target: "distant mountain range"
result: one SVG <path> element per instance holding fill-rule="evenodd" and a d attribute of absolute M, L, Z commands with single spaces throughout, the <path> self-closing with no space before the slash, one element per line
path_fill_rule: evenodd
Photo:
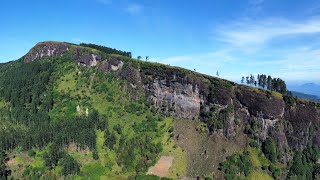
<path fill-rule="evenodd" d="M 305 83 L 307 84 L 297 85 L 292 85 L 288 87 L 290 91 L 300 92 L 307 95 L 311 95 L 318 96 L 320 97 L 320 85 L 315 83 Z"/>
<path fill-rule="evenodd" d="M 308 100 L 316 102 L 320 102 L 320 97 L 318 96 L 307 94 L 302 93 L 300 92 L 292 91 L 293 95 L 298 97 L 299 98 Z"/>

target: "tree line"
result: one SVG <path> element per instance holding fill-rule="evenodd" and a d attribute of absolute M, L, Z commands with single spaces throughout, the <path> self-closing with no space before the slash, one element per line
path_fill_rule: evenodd
<path fill-rule="evenodd" d="M 131 58 L 132 57 L 132 53 L 130 52 L 129 52 L 118 50 L 117 49 L 104 46 L 93 44 L 89 43 L 89 44 L 84 43 L 80 43 L 80 46 L 82 46 L 91 48 L 96 49 L 105 53 L 110 54 L 116 54 L 124 56 Z"/>
<path fill-rule="evenodd" d="M 250 75 L 245 77 L 243 76 L 241 80 L 242 85 L 243 84 L 245 83 L 248 85 L 263 88 L 261 89 L 265 89 L 278 92 L 282 94 L 286 94 L 287 92 L 287 87 L 285 81 L 279 78 L 274 78 L 269 75 L 262 74 L 258 74 L 256 79 L 254 75 L 250 74 Z"/>

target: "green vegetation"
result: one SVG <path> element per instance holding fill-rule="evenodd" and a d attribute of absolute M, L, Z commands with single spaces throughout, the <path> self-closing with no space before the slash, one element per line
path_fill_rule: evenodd
<path fill-rule="evenodd" d="M 116 54 L 129 57 L 131 58 L 132 57 L 132 53 L 130 52 L 123 51 L 117 50 L 116 49 L 103 46 L 99 45 L 91 44 L 81 43 L 80 46 L 87 47 L 91 48 L 96 49 L 105 53 L 110 54 Z"/>
<path fill-rule="evenodd" d="M 1 151 L 0 152 L 0 179 L 8 179 L 6 178 L 10 175 L 10 171 L 8 171 L 6 166 L 4 162 L 6 157 L 6 156 L 5 152 Z"/>
<path fill-rule="evenodd" d="M 71 156 L 69 155 L 65 155 L 61 161 L 62 167 L 62 171 L 63 175 L 68 176 L 66 175 L 72 174 L 76 174 L 80 172 L 80 166 L 76 160 Z"/>
<path fill-rule="evenodd" d="M 174 127 L 173 129 L 174 124 L 174 120 L 171 118 L 165 118 L 164 120 L 160 122 L 158 126 L 162 129 L 167 130 L 162 137 L 163 150 L 160 155 L 174 157 L 174 159 L 171 168 L 169 169 L 169 173 L 168 177 L 174 179 L 178 179 L 180 175 L 181 176 L 186 174 L 187 167 L 187 163 L 186 154 L 181 148 L 176 145 L 174 140 L 170 137 L 174 137 Z"/>
<path fill-rule="evenodd" d="M 235 154 L 231 156 L 228 157 L 227 160 L 222 163 L 221 166 L 222 171 L 224 171 L 225 175 L 225 179 L 230 180 L 236 179 L 240 179 L 248 176 L 252 170 L 253 166 L 251 161 L 250 158 L 248 150 L 241 154 Z"/>
<path fill-rule="evenodd" d="M 287 92 L 287 87 L 285 81 L 279 78 L 272 78 L 269 74 L 268 76 L 264 74 L 259 75 L 258 73 L 257 78 L 253 77 L 255 76 L 251 74 L 249 75 L 251 76 L 243 77 L 242 76 L 241 83 L 245 83 L 246 81 L 246 84 L 257 87 L 257 86 L 263 89 L 265 89 L 266 87 L 267 90 L 279 92 L 281 94 L 285 95 Z M 279 95 L 275 94 L 277 98 L 277 96 Z"/>
<path fill-rule="evenodd" d="M 225 179 L 278 179 L 283 178 L 288 170 L 288 179 L 313 179 L 320 176 L 320 167 L 317 163 L 319 156 L 319 150 L 312 146 L 301 152 L 297 151 L 288 168 L 281 164 L 278 156 L 285 152 L 279 152 L 277 141 L 269 137 L 263 142 L 257 136 L 262 129 L 262 125 L 257 117 L 251 116 L 244 128 L 239 116 L 239 104 L 229 102 L 234 99 L 234 84 L 228 81 L 203 75 L 177 67 L 173 67 L 161 64 L 131 60 L 131 53 L 91 44 L 81 44 L 85 46 L 80 53 L 89 53 L 94 52 L 111 61 L 116 57 L 124 62 L 123 71 L 113 71 L 106 73 L 98 67 L 79 66 L 72 61 L 72 55 L 76 50 L 76 46 L 72 45 L 69 52 L 63 56 L 47 58 L 24 64 L 23 59 L 13 62 L 0 65 L 0 179 L 5 179 L 9 176 L 14 179 L 40 179 L 44 177 L 51 179 L 125 179 L 131 178 L 140 179 L 175 179 L 189 175 L 188 163 L 186 155 L 191 152 L 188 147 L 183 149 L 177 146 L 174 139 L 183 138 L 189 138 L 192 142 L 196 142 L 200 139 L 190 139 L 194 136 L 184 136 L 177 130 L 172 117 L 162 117 L 165 107 L 157 109 L 148 102 L 145 92 L 138 87 L 133 93 L 129 90 L 131 81 L 135 78 L 126 74 L 138 69 L 143 83 L 152 83 L 154 79 L 173 77 L 178 81 L 195 82 L 202 94 L 206 95 L 208 102 L 201 102 L 200 119 L 194 118 L 195 130 L 207 141 L 196 143 L 201 148 L 195 147 L 191 148 L 204 150 L 201 155 L 213 162 L 217 154 L 208 153 L 207 138 L 211 137 L 230 129 L 238 135 L 243 130 L 248 135 L 243 138 L 243 145 L 249 135 L 248 147 L 238 144 L 239 148 L 230 150 L 239 152 L 230 156 L 221 164 L 220 168 L 225 174 Z M 282 98 L 289 104 L 294 105 L 297 100 L 288 94 L 284 94 L 285 84 L 281 79 L 267 78 L 263 75 L 259 75 L 258 82 L 249 81 L 270 90 L 252 89 L 256 92 L 266 92 L 268 97 Z M 145 175 L 149 168 L 154 165 L 161 156 L 169 156 L 174 159 L 168 173 L 168 178 L 162 178 L 152 175 Z M 235 126 L 226 123 L 229 117 L 235 115 Z M 230 154 L 229 149 L 222 147 L 220 152 L 224 153 L 221 159 Z M 205 169 L 204 163 L 193 162 L 200 168 Z M 211 168 L 207 169 L 205 175 L 212 176 Z M 234 142 L 224 138 L 222 142 Z M 128 78 L 118 78 L 124 76 Z"/>
<path fill-rule="evenodd" d="M 262 145 L 262 150 L 266 156 L 270 161 L 274 163 L 276 161 L 277 157 L 277 150 L 276 145 L 273 139 L 271 138 L 267 138 L 265 142 Z"/>
<path fill-rule="evenodd" d="M 201 115 L 204 119 L 204 123 L 206 123 L 209 130 L 209 131 L 213 131 L 217 129 L 222 129 L 223 127 L 223 120 L 220 119 L 220 111 L 217 110 L 219 109 L 215 107 L 211 107 L 209 111 L 210 112 L 206 112 L 203 106 L 201 106 L 200 113 L 201 111 Z"/>
<path fill-rule="evenodd" d="M 292 164 L 289 171 L 288 175 L 288 179 L 299 179 L 303 180 L 310 179 L 314 179 L 317 177 L 319 177 L 320 173 L 319 169 L 320 169 L 319 165 L 317 162 L 320 157 L 320 150 L 317 148 L 313 146 L 308 146 L 303 152 L 299 151 L 296 152 L 293 158 Z"/>
<path fill-rule="evenodd" d="M 55 178 L 62 176 L 68 176 L 76 178 L 111 179 L 126 179 L 133 176 L 145 174 L 149 167 L 153 165 L 159 159 L 161 154 L 173 155 L 177 157 L 172 168 L 172 176 L 176 177 L 177 172 L 183 176 L 185 163 L 180 164 L 184 157 L 181 149 L 177 148 L 170 136 L 173 132 L 168 130 L 173 127 L 172 122 L 156 115 L 143 96 L 145 94 L 137 94 L 141 97 L 137 102 L 129 97 L 126 90 L 125 81 L 116 79 L 114 73 L 104 73 L 92 68 L 78 66 L 72 62 L 69 54 L 61 57 L 49 58 L 24 64 L 22 60 L 0 66 L 0 142 L 1 149 L 9 152 L 13 162 L 9 167 L 18 170 L 11 176 L 30 179 L 37 179 L 43 176 Z M 163 137 L 169 138 L 164 141 Z"/>
<path fill-rule="evenodd" d="M 267 179 L 265 180 L 272 179 L 272 178 L 268 173 L 265 168 L 271 166 L 275 166 L 267 159 L 259 148 L 253 148 L 249 147 L 248 150 L 253 166 L 253 171 L 249 174 L 248 179 L 257 179 L 259 176 L 259 179 Z M 271 174 L 273 173 L 268 172 Z M 274 178 L 277 179 L 279 178 Z"/>
<path fill-rule="evenodd" d="M 139 175 L 141 176 L 137 176 L 136 175 L 135 180 L 173 180 L 170 178 L 163 177 L 161 178 L 155 175 Z"/>
<path fill-rule="evenodd" d="M 268 174 L 264 171 L 262 170 L 259 170 L 251 172 L 249 176 L 246 178 L 249 180 L 272 180 L 273 178 Z"/>
<path fill-rule="evenodd" d="M 262 179 L 266 180 L 273 179 L 279 179 L 282 174 L 282 167 L 280 163 L 275 161 L 271 162 L 265 155 L 262 151 L 259 143 L 249 143 L 255 146 L 247 147 L 244 153 L 238 153 L 228 157 L 226 161 L 222 164 L 221 168 L 225 173 L 225 178 L 228 179 Z M 270 139 L 263 143 L 269 145 L 263 145 L 269 147 L 262 147 L 262 149 L 267 149 L 268 155 L 270 155 L 269 151 L 274 150 L 273 141 Z M 256 142 L 252 139 L 250 139 L 250 142 Z"/>
<path fill-rule="evenodd" d="M 248 148 L 248 151 L 250 155 L 250 158 L 252 162 L 254 167 L 262 168 L 270 165 L 270 161 L 267 159 L 261 151 L 260 149 L 256 148 L 250 148 L 252 147 Z"/>

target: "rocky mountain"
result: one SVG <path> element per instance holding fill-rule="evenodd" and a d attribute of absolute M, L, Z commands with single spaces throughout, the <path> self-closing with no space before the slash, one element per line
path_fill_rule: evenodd
<path fill-rule="evenodd" d="M 306 84 L 298 85 L 292 85 L 288 88 L 290 88 L 290 90 L 303 93 L 306 94 L 314 95 L 316 96 L 320 96 L 320 85 L 315 83 L 304 83 Z"/>
<path fill-rule="evenodd" d="M 128 178 L 147 179 L 162 177 L 177 179 L 189 178 L 226 179 L 244 178 L 253 179 L 260 177 L 279 179 L 291 178 L 306 179 L 318 176 L 316 163 L 320 144 L 320 104 L 289 97 L 278 93 L 254 88 L 180 68 L 161 64 L 141 61 L 115 54 L 109 54 L 93 48 L 58 42 L 43 42 L 37 44 L 29 53 L 17 61 L 1 65 L 1 112 L 6 112 L 1 118 L 0 128 L 7 133 L 0 133 L 1 147 L 7 152 L 6 167 L 11 170 L 11 176 L 17 178 L 25 177 L 64 176 L 98 179 L 124 179 Z M 38 137 L 31 136 L 17 138 L 10 136 L 17 132 L 31 133 L 37 131 L 40 137 L 46 133 L 39 129 L 30 130 L 32 123 L 40 125 L 42 121 L 39 117 L 47 116 L 47 124 L 43 128 L 48 130 L 45 138 L 38 142 Z M 33 81 L 40 84 L 33 84 L 26 78 L 15 77 L 20 85 L 16 86 L 8 81 L 11 73 L 20 71 L 26 75 L 34 73 Z M 78 140 L 78 132 L 93 132 Z M 300 156 L 306 159 L 305 164 L 297 164 Z M 57 151 L 63 151 L 61 156 L 55 155 Z M 166 163 L 156 163 L 159 159 Z M 32 156 L 31 149 L 36 155 Z M 25 70 L 26 66 L 32 70 Z M 41 85 L 42 78 L 45 83 Z M 295 167 L 302 171 L 296 171 Z M 27 141 L 31 143 L 21 143 Z"/>

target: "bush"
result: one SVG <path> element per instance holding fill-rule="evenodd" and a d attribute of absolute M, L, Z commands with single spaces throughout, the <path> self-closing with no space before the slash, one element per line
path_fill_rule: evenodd
<path fill-rule="evenodd" d="M 277 168 L 275 165 L 271 164 L 269 167 L 269 171 L 271 172 L 273 177 L 275 178 L 273 179 L 279 179 L 281 174 L 281 169 Z"/>
<path fill-rule="evenodd" d="M 97 150 L 94 150 L 93 153 L 93 158 L 94 160 L 98 160 L 99 158 Z"/>
<path fill-rule="evenodd" d="M 254 148 L 259 148 L 260 147 L 259 143 L 255 140 L 250 140 L 249 145 Z"/>
<path fill-rule="evenodd" d="M 169 127 L 171 128 L 167 131 L 170 133 L 173 133 L 174 129 L 174 127 Z"/>
<path fill-rule="evenodd" d="M 121 133 L 122 135 L 122 130 L 120 125 L 118 124 L 114 126 L 113 129 L 114 130 L 120 135 Z"/>
<path fill-rule="evenodd" d="M 36 153 L 33 149 L 30 149 L 28 152 L 28 156 L 31 157 L 35 157 Z"/>
<path fill-rule="evenodd" d="M 249 175 L 249 174 L 252 170 L 253 166 L 250 159 L 249 154 L 247 151 L 242 154 L 235 154 L 231 156 L 227 157 L 227 160 L 220 164 L 220 169 L 224 171 L 225 173 L 225 179 L 231 179 L 229 180 L 236 179 L 239 175 L 245 177 Z"/>

